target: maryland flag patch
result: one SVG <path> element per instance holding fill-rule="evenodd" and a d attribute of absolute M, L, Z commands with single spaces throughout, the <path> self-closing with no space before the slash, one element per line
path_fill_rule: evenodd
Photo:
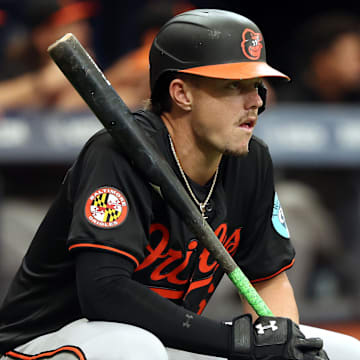
<path fill-rule="evenodd" d="M 85 216 L 90 223 L 98 227 L 106 229 L 117 227 L 125 221 L 128 213 L 128 203 L 124 195 L 120 191 L 115 188 L 109 187 L 102 187 L 93 192 L 88 199 L 85 206 Z"/>

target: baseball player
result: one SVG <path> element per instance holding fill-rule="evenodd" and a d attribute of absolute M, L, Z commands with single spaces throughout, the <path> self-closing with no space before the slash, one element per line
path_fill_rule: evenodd
<path fill-rule="evenodd" d="M 272 162 L 267 146 L 252 133 L 265 102 L 264 77 L 288 77 L 266 64 L 264 42 L 261 32 L 253 22 L 241 15 L 219 10 L 193 10 L 174 17 L 160 31 L 153 43 L 150 54 L 151 102 L 148 109 L 136 112 L 136 119 L 170 164 L 207 222 L 274 312 L 274 317 L 256 317 L 247 304 L 245 314 L 238 314 L 230 324 L 212 320 L 201 315 L 223 275 L 222 269 L 155 189 L 119 150 L 109 134 L 103 129 L 89 140 L 68 172 L 57 196 L 35 235 L 14 279 L 0 311 L 0 359 L 86 359 L 90 360 L 187 359 L 286 359 L 323 360 L 328 359 L 315 328 L 307 338 L 298 325 L 298 314 L 292 290 L 285 272 L 294 263 L 294 251 L 279 200 L 274 189 Z M 344 336 L 342 340 L 348 354 L 336 350 L 330 359 L 359 358 L 359 347 L 355 339 Z"/>

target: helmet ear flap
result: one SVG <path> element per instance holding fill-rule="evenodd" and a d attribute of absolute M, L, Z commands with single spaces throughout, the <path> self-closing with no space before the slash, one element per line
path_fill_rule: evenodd
<path fill-rule="evenodd" d="M 265 110 L 266 104 L 266 100 L 267 90 L 266 86 L 262 83 L 258 85 L 258 93 L 263 102 L 262 106 L 258 109 L 258 114 L 260 114 Z"/>

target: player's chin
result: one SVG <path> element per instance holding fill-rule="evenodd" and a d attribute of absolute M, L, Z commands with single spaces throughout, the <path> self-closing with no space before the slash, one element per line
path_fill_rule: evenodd
<path fill-rule="evenodd" d="M 229 155 L 239 157 L 247 156 L 249 152 L 249 148 L 248 143 L 244 144 L 241 144 L 241 146 L 231 147 L 229 147 L 225 148 L 224 153 L 225 155 Z"/>

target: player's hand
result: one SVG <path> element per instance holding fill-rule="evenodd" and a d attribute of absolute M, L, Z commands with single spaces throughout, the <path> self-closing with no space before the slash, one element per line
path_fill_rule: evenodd
<path fill-rule="evenodd" d="M 298 325 L 288 318 L 278 317 L 259 317 L 253 325 L 250 313 L 237 318 L 233 320 L 232 343 L 232 348 L 229 360 L 251 359 L 258 360 L 264 359 L 269 360 L 328 360 L 326 353 L 322 350 L 323 344 L 321 338 L 306 338 L 300 330 Z"/>
<path fill-rule="evenodd" d="M 318 354 L 317 355 L 318 359 L 316 358 L 314 359 L 319 360 L 329 360 L 329 357 L 328 357 L 326 352 L 324 350 L 320 350 Z"/>

